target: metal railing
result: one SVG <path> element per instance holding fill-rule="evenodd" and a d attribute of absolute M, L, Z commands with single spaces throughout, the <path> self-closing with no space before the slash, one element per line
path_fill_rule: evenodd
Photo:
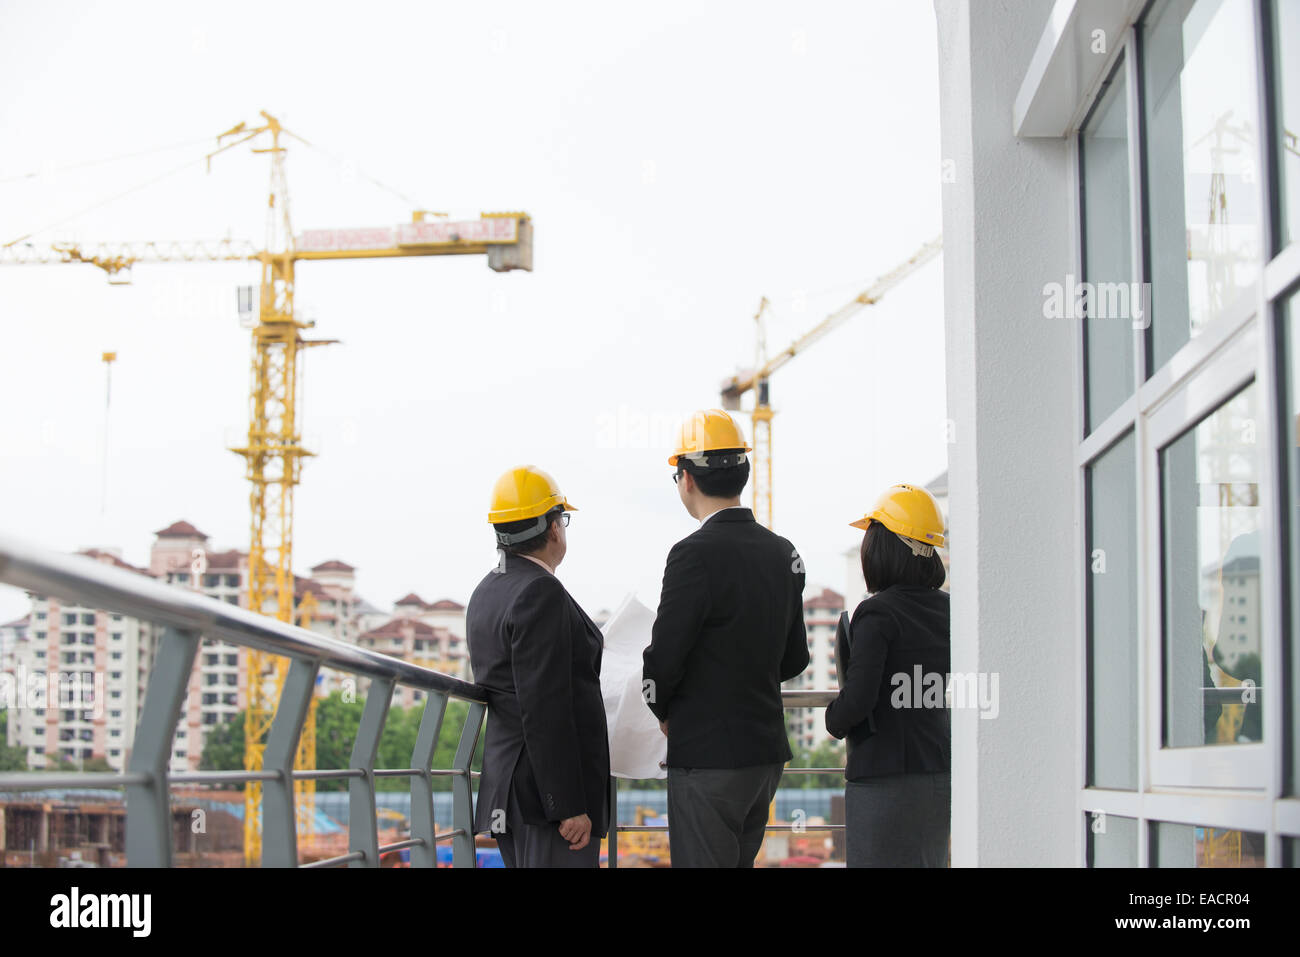
<path fill-rule="evenodd" d="M 34 791 L 58 788 L 125 789 L 127 866 L 170 866 L 173 862 L 170 787 L 182 784 L 262 783 L 262 865 L 284 867 L 378 867 L 382 854 L 409 849 L 412 867 L 435 867 L 437 843 L 452 841 L 454 867 L 475 867 L 471 763 L 486 712 L 486 692 L 471 683 L 264 616 L 188 589 L 157 582 L 87 557 L 50 552 L 0 535 L 0 582 L 36 593 L 163 626 L 127 766 L 123 772 L 0 772 L 0 791 Z M 200 642 L 205 637 L 288 657 L 291 661 L 267 740 L 262 771 L 169 771 L 171 744 Z M 293 763 L 317 674 L 323 666 L 372 679 L 347 769 L 294 771 Z M 293 780 L 347 779 L 349 783 L 348 853 L 299 865 Z M 428 693 L 409 768 L 377 769 L 373 765 L 394 689 L 399 683 Z M 380 846 L 374 782 L 380 777 L 411 778 L 411 838 Z M 470 703 L 451 769 L 431 768 L 449 698 Z M 609 867 L 616 867 L 619 832 L 667 831 L 667 825 L 617 825 L 618 779 L 610 778 Z M 436 833 L 433 811 L 433 777 L 452 777 L 452 829 Z M 835 691 L 784 691 L 784 708 L 824 707 L 837 696 Z M 839 831 L 843 824 L 768 824 L 766 831 Z M 786 768 L 784 774 L 843 774 L 843 768 Z"/>
<path fill-rule="evenodd" d="M 173 861 L 171 785 L 262 781 L 262 865 L 284 867 L 378 867 L 381 854 L 409 848 L 412 867 L 434 867 L 438 841 L 452 841 L 454 867 L 475 867 L 470 766 L 486 710 L 486 692 L 465 681 L 273 619 L 190 590 L 157 582 L 86 557 L 55 554 L 7 537 L 0 537 L 0 582 L 49 596 L 162 626 L 126 770 L 121 773 L 90 772 L 72 773 L 21 772 L 0 774 L 0 792 L 70 787 L 125 790 L 127 866 L 170 866 Z M 262 771 L 169 773 L 170 749 L 200 642 L 207 637 L 291 659 L 267 740 Z M 318 671 L 324 666 L 371 679 L 347 769 L 294 771 L 293 763 Z M 349 780 L 349 853 L 299 865 L 293 780 L 341 778 Z M 408 769 L 375 769 L 378 746 L 395 687 L 400 684 L 427 692 L 428 698 Z M 411 780 L 411 838 L 379 846 L 374 781 L 381 776 L 408 776 Z M 448 700 L 454 698 L 470 703 L 451 769 L 431 769 Z M 432 793 L 434 776 L 452 777 L 452 829 L 435 833 Z"/>

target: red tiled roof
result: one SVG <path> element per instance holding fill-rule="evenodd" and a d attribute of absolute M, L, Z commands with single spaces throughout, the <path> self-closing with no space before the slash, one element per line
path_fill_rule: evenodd
<path fill-rule="evenodd" d="M 409 593 L 408 595 L 400 599 L 395 603 L 397 606 L 410 605 L 417 605 L 423 608 L 430 607 L 414 593 Z"/>
<path fill-rule="evenodd" d="M 206 540 L 208 536 L 198 530 L 192 525 L 186 521 L 180 520 L 165 528 L 154 533 L 159 537 L 198 537 Z"/>
<path fill-rule="evenodd" d="M 8 628 L 23 627 L 30 624 L 30 614 L 0 626 L 0 628 Z"/>
<path fill-rule="evenodd" d="M 312 567 L 311 571 L 315 572 L 322 571 L 355 571 L 355 567 L 338 560 L 330 560 Z"/>
<path fill-rule="evenodd" d="M 305 593 L 310 593 L 319 598 L 329 598 L 328 594 L 323 586 L 312 579 L 294 576 L 295 588 L 295 597 L 301 598 Z"/>
<path fill-rule="evenodd" d="M 150 577 L 155 577 L 147 569 L 136 567 L 124 561 L 112 553 L 93 548 L 83 550 L 77 553 L 104 563 Z"/>
<path fill-rule="evenodd" d="M 236 549 L 232 549 L 222 552 L 208 552 L 206 556 L 209 570 L 222 569 L 231 569 L 238 570 L 241 560 L 247 557 L 247 553 Z"/>
<path fill-rule="evenodd" d="M 447 599 L 443 599 L 435 602 L 431 605 L 427 606 L 430 610 L 452 610 L 456 611 L 463 610 L 465 606 L 453 600 Z"/>
<path fill-rule="evenodd" d="M 362 634 L 359 638 L 381 638 L 404 637 L 404 626 L 412 626 L 414 636 L 425 638 L 434 636 L 438 632 L 446 629 L 436 629 L 416 619 L 396 617 L 376 628 Z"/>
<path fill-rule="evenodd" d="M 805 600 L 803 607 L 807 609 L 844 609 L 844 603 L 843 596 L 829 588 L 824 588 L 821 595 Z"/>

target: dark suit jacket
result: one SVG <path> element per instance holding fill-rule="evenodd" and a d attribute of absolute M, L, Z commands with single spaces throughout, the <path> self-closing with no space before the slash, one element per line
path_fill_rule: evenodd
<path fill-rule="evenodd" d="M 792 758 L 780 692 L 780 683 L 801 673 L 810 661 L 801 603 L 805 577 L 802 561 L 791 543 L 757 523 L 750 509 L 734 508 L 715 513 L 699 530 L 677 543 L 669 552 L 651 645 L 642 653 L 648 704 L 658 718 L 669 721 L 667 765 L 688 768 L 733 768 L 785 762 Z"/>
<path fill-rule="evenodd" d="M 488 574 L 475 589 L 466 612 L 468 649 L 475 682 L 488 690 L 488 716 L 474 827 L 476 833 L 492 829 L 494 810 L 508 812 L 508 802 L 513 801 L 526 824 L 546 824 L 586 813 L 593 823 L 593 840 L 605 835 L 608 827 L 607 794 L 610 766 L 605 710 L 599 681 L 603 636 L 554 575 L 527 558 L 506 555 L 504 567 Z"/>
<path fill-rule="evenodd" d="M 851 780 L 892 774 L 948 771 L 951 765 L 950 711 L 944 706 L 943 691 L 950 669 L 949 594 L 934 588 L 895 585 L 861 602 L 852 616 L 848 662 L 836 662 L 846 671 L 840 693 L 824 712 L 827 731 L 836 738 L 848 738 L 851 747 L 846 766 L 846 778 Z M 937 674 L 937 707 L 934 692 L 926 701 L 926 676 Z M 894 676 L 905 676 L 905 683 Z"/>

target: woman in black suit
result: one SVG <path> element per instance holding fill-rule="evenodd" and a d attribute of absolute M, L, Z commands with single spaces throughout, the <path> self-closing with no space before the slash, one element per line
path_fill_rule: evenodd
<path fill-rule="evenodd" d="M 864 529 L 860 560 L 869 596 L 853 613 L 846 636 L 842 628 L 836 662 L 841 674 L 841 692 L 825 711 L 825 724 L 831 736 L 848 739 L 845 800 L 847 866 L 945 866 L 948 852 L 951 781 L 951 730 L 945 694 L 950 667 L 949 595 L 940 590 L 947 574 L 935 549 L 945 544 L 943 516 L 933 496 L 923 488 L 896 484 L 880 497 L 874 509 L 852 526 Z"/>

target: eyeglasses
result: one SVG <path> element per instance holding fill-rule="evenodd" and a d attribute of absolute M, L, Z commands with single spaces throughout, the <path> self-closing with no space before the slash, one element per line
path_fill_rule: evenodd
<path fill-rule="evenodd" d="M 683 471 L 678 471 L 673 474 L 672 478 L 674 485 L 678 484 L 681 477 L 683 475 Z"/>
<path fill-rule="evenodd" d="M 569 526 L 570 516 L 567 512 L 560 514 L 559 519 L 558 519 L 563 526 L 567 528 Z"/>

